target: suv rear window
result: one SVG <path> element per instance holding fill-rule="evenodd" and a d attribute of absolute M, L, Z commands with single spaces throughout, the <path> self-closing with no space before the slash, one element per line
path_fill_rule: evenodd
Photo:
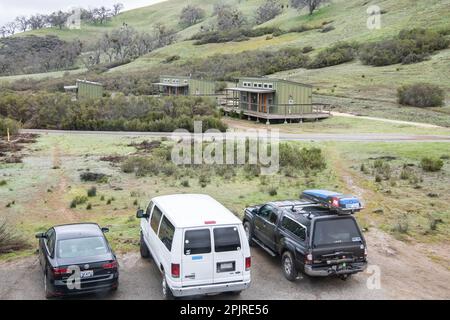
<path fill-rule="evenodd" d="M 239 234 L 237 227 L 226 227 L 222 228 L 214 228 L 214 234 L 215 252 L 220 252 L 235 251 L 240 250 L 241 244 Z"/>
<path fill-rule="evenodd" d="M 211 253 L 211 237 L 209 229 L 200 229 L 198 230 L 191 230 L 185 232 L 184 250 L 184 255 L 200 254 Z"/>
<path fill-rule="evenodd" d="M 332 219 L 326 220 L 316 221 L 314 229 L 313 242 L 315 246 L 337 245 L 339 244 L 346 243 L 361 242 L 361 235 L 355 221 L 351 218 L 339 219 Z"/>

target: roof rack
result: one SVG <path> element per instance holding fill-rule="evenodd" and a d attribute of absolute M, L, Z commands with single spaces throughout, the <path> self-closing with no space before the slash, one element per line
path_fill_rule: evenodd
<path fill-rule="evenodd" d="M 302 198 L 312 201 L 325 207 L 338 214 L 353 214 L 362 210 L 363 208 L 362 202 L 356 197 L 351 195 L 346 195 L 344 194 L 326 190 L 306 190 L 302 192 L 301 197 Z"/>

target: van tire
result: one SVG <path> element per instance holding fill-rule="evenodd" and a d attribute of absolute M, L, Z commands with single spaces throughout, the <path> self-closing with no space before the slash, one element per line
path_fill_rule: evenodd
<path fill-rule="evenodd" d="M 150 253 L 148 248 L 144 240 L 142 232 L 141 231 L 140 238 L 140 253 L 142 258 L 148 258 L 150 257 Z"/>
<path fill-rule="evenodd" d="M 254 245 L 253 236 L 253 231 L 250 222 L 246 221 L 244 224 L 244 228 L 246 235 L 247 236 L 249 245 L 252 246 Z"/>
<path fill-rule="evenodd" d="M 162 293 L 165 300 L 174 300 L 175 298 L 172 292 L 167 283 L 165 275 L 164 274 L 162 281 Z"/>
<path fill-rule="evenodd" d="M 282 269 L 283 273 L 287 280 L 291 281 L 295 281 L 297 278 L 298 274 L 298 270 L 296 269 L 293 254 L 289 251 L 285 251 L 282 255 Z"/>

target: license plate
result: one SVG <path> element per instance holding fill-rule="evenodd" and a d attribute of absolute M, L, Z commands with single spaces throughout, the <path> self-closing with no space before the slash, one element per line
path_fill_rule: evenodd
<path fill-rule="evenodd" d="M 86 271 L 81 271 L 80 274 L 80 278 L 88 278 L 93 276 L 94 275 L 94 271 L 92 270 L 88 270 Z"/>
<path fill-rule="evenodd" d="M 360 207 L 359 204 L 360 203 L 355 203 L 351 204 L 346 204 L 346 208 L 349 209 L 358 209 Z"/>
<path fill-rule="evenodd" d="M 235 262 L 223 262 L 218 264 L 218 272 L 226 272 L 235 271 Z"/>

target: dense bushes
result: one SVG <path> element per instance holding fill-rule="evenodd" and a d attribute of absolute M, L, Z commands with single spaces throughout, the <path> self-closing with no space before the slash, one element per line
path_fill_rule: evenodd
<path fill-rule="evenodd" d="M 7 133 L 7 129 L 9 129 L 9 131 L 10 135 L 14 135 L 17 134 L 20 128 L 20 123 L 19 123 L 16 121 L 8 118 L 4 118 L 0 117 L 0 136 L 6 136 Z"/>
<path fill-rule="evenodd" d="M 382 66 L 400 63 L 407 64 L 423 61 L 427 56 L 435 51 L 447 48 L 449 44 L 449 40 L 442 34 L 431 30 L 419 29 L 414 29 L 410 30 L 404 30 L 400 32 L 398 36 L 393 39 L 385 40 L 367 44 L 362 47 L 359 52 L 359 57 L 364 64 L 376 66 Z"/>
<path fill-rule="evenodd" d="M 321 68 L 340 64 L 351 61 L 355 58 L 356 52 L 356 44 L 344 43 L 339 43 L 335 45 L 320 52 L 312 62 L 307 66 L 310 68 Z"/>
<path fill-rule="evenodd" d="M 157 131 L 170 132 L 179 128 L 186 129 L 192 131 L 196 120 L 203 121 L 203 130 L 214 128 L 222 131 L 226 130 L 226 125 L 221 122 L 213 100 L 199 97 L 169 97 L 161 99 L 150 97 L 126 97 L 119 95 L 114 98 L 106 98 L 95 100 L 72 101 L 68 95 L 58 93 L 54 94 L 43 93 L 35 94 L 24 94 L 8 93 L 0 96 L 0 115 L 9 117 L 22 122 L 29 128 L 67 129 L 68 130 L 115 130 L 138 131 Z"/>
<path fill-rule="evenodd" d="M 246 28 L 242 28 L 238 29 L 202 32 L 195 34 L 190 40 L 196 40 L 195 45 L 201 45 L 209 43 L 220 43 L 233 41 L 236 42 L 248 40 L 250 38 L 254 37 L 258 37 L 269 34 L 274 34 L 279 35 L 284 33 L 281 29 L 274 27 L 263 27 L 254 29 Z"/>
<path fill-rule="evenodd" d="M 243 76 L 261 76 L 281 71 L 304 67 L 309 63 L 309 57 L 302 53 L 301 49 L 288 48 L 277 51 L 250 51 L 234 54 L 213 55 L 206 60 L 200 59 L 190 60 L 185 66 L 192 68 L 192 72 L 193 76 L 199 76 L 207 74 L 209 78 L 220 80 L 233 81 L 236 77 Z"/>
<path fill-rule="evenodd" d="M 418 107 L 434 107 L 443 106 L 445 98 L 445 94 L 443 90 L 436 85 L 421 83 L 416 84 L 403 86 L 398 89 L 398 101 L 400 104 L 413 106 Z"/>
<path fill-rule="evenodd" d="M 286 143 L 282 143 L 279 147 L 280 161 L 280 167 L 285 168 L 289 168 L 303 171 L 306 173 L 321 171 L 326 168 L 326 162 L 321 149 L 312 147 L 313 148 L 301 148 L 295 145 Z"/>

